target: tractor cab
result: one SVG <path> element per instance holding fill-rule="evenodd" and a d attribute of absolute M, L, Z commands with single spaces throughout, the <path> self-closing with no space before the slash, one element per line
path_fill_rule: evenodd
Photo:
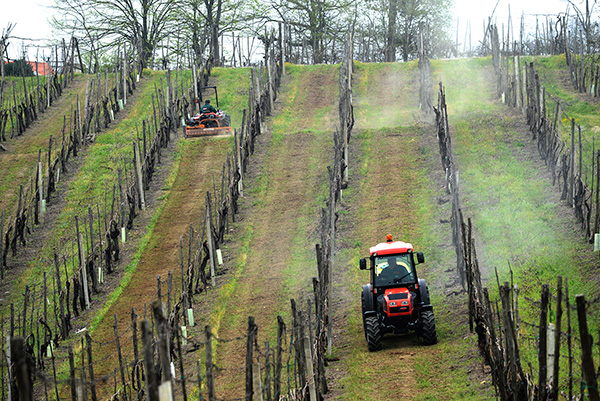
<path fill-rule="evenodd" d="M 370 257 L 361 259 L 359 265 L 361 270 L 370 270 L 370 283 L 363 286 L 362 300 L 363 318 L 365 333 L 370 352 L 381 348 L 381 338 L 386 332 L 403 333 L 411 331 L 420 332 L 426 344 L 436 344 L 437 339 L 433 317 L 433 308 L 430 303 L 428 290 L 425 281 L 417 276 L 416 264 L 424 263 L 424 255 L 420 252 L 414 253 L 412 244 L 399 241 L 393 241 L 388 234 L 388 241 L 370 248 Z"/>

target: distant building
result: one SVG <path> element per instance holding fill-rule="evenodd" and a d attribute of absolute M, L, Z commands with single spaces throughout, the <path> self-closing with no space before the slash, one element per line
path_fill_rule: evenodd
<path fill-rule="evenodd" d="M 28 61 L 27 63 L 31 66 L 34 73 L 34 74 L 43 76 L 52 75 L 54 71 L 50 64 L 46 62 L 42 62 Z"/>

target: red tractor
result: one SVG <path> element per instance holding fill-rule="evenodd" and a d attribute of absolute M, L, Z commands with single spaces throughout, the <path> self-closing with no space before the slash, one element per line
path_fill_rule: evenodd
<path fill-rule="evenodd" d="M 437 344 L 437 338 L 433 309 L 430 300 L 429 293 L 424 279 L 418 279 L 415 264 L 424 263 L 424 256 L 420 251 L 414 254 L 412 244 L 399 241 L 393 241 L 391 235 L 387 235 L 387 241 L 370 248 L 370 257 L 368 262 L 365 258 L 360 259 L 360 270 L 371 270 L 370 283 L 363 286 L 362 297 L 362 307 L 364 331 L 369 351 L 379 351 L 382 346 L 382 338 L 385 333 L 393 333 L 398 334 L 413 331 L 420 335 L 426 345 Z"/>

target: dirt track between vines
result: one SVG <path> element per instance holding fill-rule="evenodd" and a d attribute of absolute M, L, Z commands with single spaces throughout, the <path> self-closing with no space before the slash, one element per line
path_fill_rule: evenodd
<path fill-rule="evenodd" d="M 131 308 L 135 308 L 139 321 L 144 318 L 150 318 L 151 311 L 150 304 L 157 296 L 157 275 L 163 283 L 162 293 L 166 295 L 167 289 L 164 283 L 170 271 L 174 274 L 173 286 L 180 287 L 179 272 L 180 236 L 185 236 L 189 229 L 190 224 L 197 224 L 204 211 L 206 192 L 213 189 L 213 175 L 208 172 L 219 172 L 225 159 L 230 146 L 228 138 L 214 139 L 199 138 L 188 143 L 183 149 L 179 166 L 179 172 L 153 230 L 147 245 L 128 284 L 123 288 L 123 292 L 109 308 L 94 334 L 94 342 L 98 345 L 96 351 L 103 359 L 112 355 L 113 359 L 108 359 L 107 366 L 100 365 L 98 372 L 99 376 L 109 374 L 115 366 L 116 348 L 114 342 L 114 315 L 117 316 L 119 333 L 125 333 L 120 340 L 127 350 L 131 349 Z M 109 389 L 103 389 L 105 395 L 110 396 Z"/>
<path fill-rule="evenodd" d="M 315 202 L 327 173 L 325 167 L 331 156 L 330 132 L 335 116 L 327 115 L 318 121 L 303 113 L 292 131 L 276 135 L 271 132 L 273 127 L 269 123 L 269 131 L 259 138 L 257 152 L 253 157 L 247 197 L 241 206 L 246 210 L 243 225 L 252 227 L 253 237 L 243 273 L 232 296 L 233 300 L 223 321 L 218 335 L 222 338 L 234 338 L 244 334 L 247 326 L 247 316 L 254 316 L 258 327 L 258 343 L 262 347 L 265 340 L 271 339 L 277 315 L 289 315 L 290 304 L 289 298 L 295 297 L 301 306 L 305 305 L 297 283 L 302 287 L 308 286 L 311 277 L 316 274 L 316 262 L 300 268 L 296 259 L 311 259 L 317 235 L 314 231 L 319 215 L 319 204 Z M 315 71 L 303 73 L 300 83 L 292 83 L 300 89 L 294 97 L 285 92 L 290 78 L 285 79 L 281 97 L 278 101 L 277 110 L 292 105 L 294 110 L 318 110 L 335 103 L 336 70 L 331 68 L 324 72 Z M 217 364 L 223 368 L 216 376 L 217 396 L 227 398 L 244 397 L 244 366 L 245 342 L 235 341 L 218 345 Z M 263 182 L 263 190 L 255 192 L 252 187 Z"/>
<path fill-rule="evenodd" d="M 337 302 L 335 316 L 340 362 L 334 362 L 329 372 L 333 374 L 331 399 L 413 399 L 421 381 L 429 380 L 427 368 L 418 365 L 424 361 L 442 359 L 440 346 L 424 347 L 415 335 L 385 335 L 383 341 L 383 350 L 376 353 L 368 353 L 362 329 L 359 292 L 360 286 L 369 280 L 367 272 L 358 272 L 355 243 L 363 244 L 359 247 L 360 257 L 368 256 L 368 247 L 384 240 L 386 234 L 391 233 L 395 239 L 412 242 L 416 250 L 426 251 L 426 264 L 418 270 L 420 277 L 426 278 L 433 293 L 445 291 L 434 277 L 448 261 L 427 253 L 423 239 L 424 226 L 435 223 L 431 221 L 419 221 L 420 198 L 414 194 L 418 191 L 440 185 L 435 162 L 426 156 L 434 154 L 430 148 L 437 144 L 426 137 L 432 134 L 431 127 L 415 125 L 424 119 L 418 110 L 418 91 L 417 70 L 389 64 L 374 73 L 360 70 L 355 74 L 355 116 L 357 122 L 352 143 L 350 193 L 344 205 L 347 212 L 342 222 L 341 249 L 355 247 L 347 253 L 342 252 L 338 260 L 337 289 L 338 298 L 346 297 L 346 302 Z M 436 308 L 436 319 L 445 318 L 442 308 Z M 353 386 L 350 382 L 361 383 Z M 443 333 L 439 339 L 445 340 Z"/>

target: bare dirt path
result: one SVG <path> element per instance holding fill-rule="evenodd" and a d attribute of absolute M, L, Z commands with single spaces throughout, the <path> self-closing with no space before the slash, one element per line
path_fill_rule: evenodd
<path fill-rule="evenodd" d="M 185 235 L 191 223 L 196 224 L 203 214 L 206 192 L 213 187 L 213 172 L 219 171 L 230 147 L 230 138 L 198 138 L 185 143 L 182 150 L 177 177 L 169 190 L 169 194 L 151 233 L 147 244 L 128 283 L 120 285 L 122 292 L 106 312 L 94 333 L 94 339 L 98 346 L 97 353 L 103 357 L 112 355 L 113 359 L 108 360 L 106 369 L 98 369 L 98 375 L 110 374 L 115 366 L 116 349 L 113 342 L 114 336 L 114 315 L 117 314 L 119 334 L 126 332 L 121 341 L 129 352 L 131 348 L 131 312 L 134 307 L 141 321 L 147 308 L 148 310 L 146 317 L 150 319 L 150 304 L 157 294 L 157 275 L 163 282 L 171 271 L 174 275 L 173 286 L 179 286 L 179 254 L 180 236 Z M 166 285 L 162 291 L 165 295 L 167 291 Z M 105 389 L 109 395 L 110 389 Z"/>
<path fill-rule="evenodd" d="M 331 156 L 331 130 L 335 115 L 331 113 L 336 100 L 337 70 L 335 66 L 316 68 L 296 67 L 284 81 L 284 89 L 277 106 L 278 112 L 269 125 L 269 132 L 261 136 L 257 158 L 253 159 L 255 181 L 248 188 L 249 194 L 242 208 L 254 204 L 244 223 L 247 230 L 251 227 L 253 234 L 243 273 L 231 298 L 235 300 L 230 306 L 221 324 L 218 336 L 225 339 L 234 338 L 244 334 L 247 326 L 247 316 L 254 316 L 259 329 L 258 344 L 272 338 L 277 315 L 289 316 L 289 298 L 295 297 L 310 285 L 310 278 L 316 274 L 316 264 L 312 255 L 315 241 L 314 228 L 318 220 L 320 204 L 318 200 L 326 173 L 325 166 Z M 219 343 L 217 351 L 217 366 L 224 367 L 216 376 L 218 398 L 238 398 L 244 396 L 244 366 L 245 342 L 235 341 L 228 343 Z M 294 122 L 285 128 L 280 127 L 284 122 L 277 120 L 292 109 Z"/>

